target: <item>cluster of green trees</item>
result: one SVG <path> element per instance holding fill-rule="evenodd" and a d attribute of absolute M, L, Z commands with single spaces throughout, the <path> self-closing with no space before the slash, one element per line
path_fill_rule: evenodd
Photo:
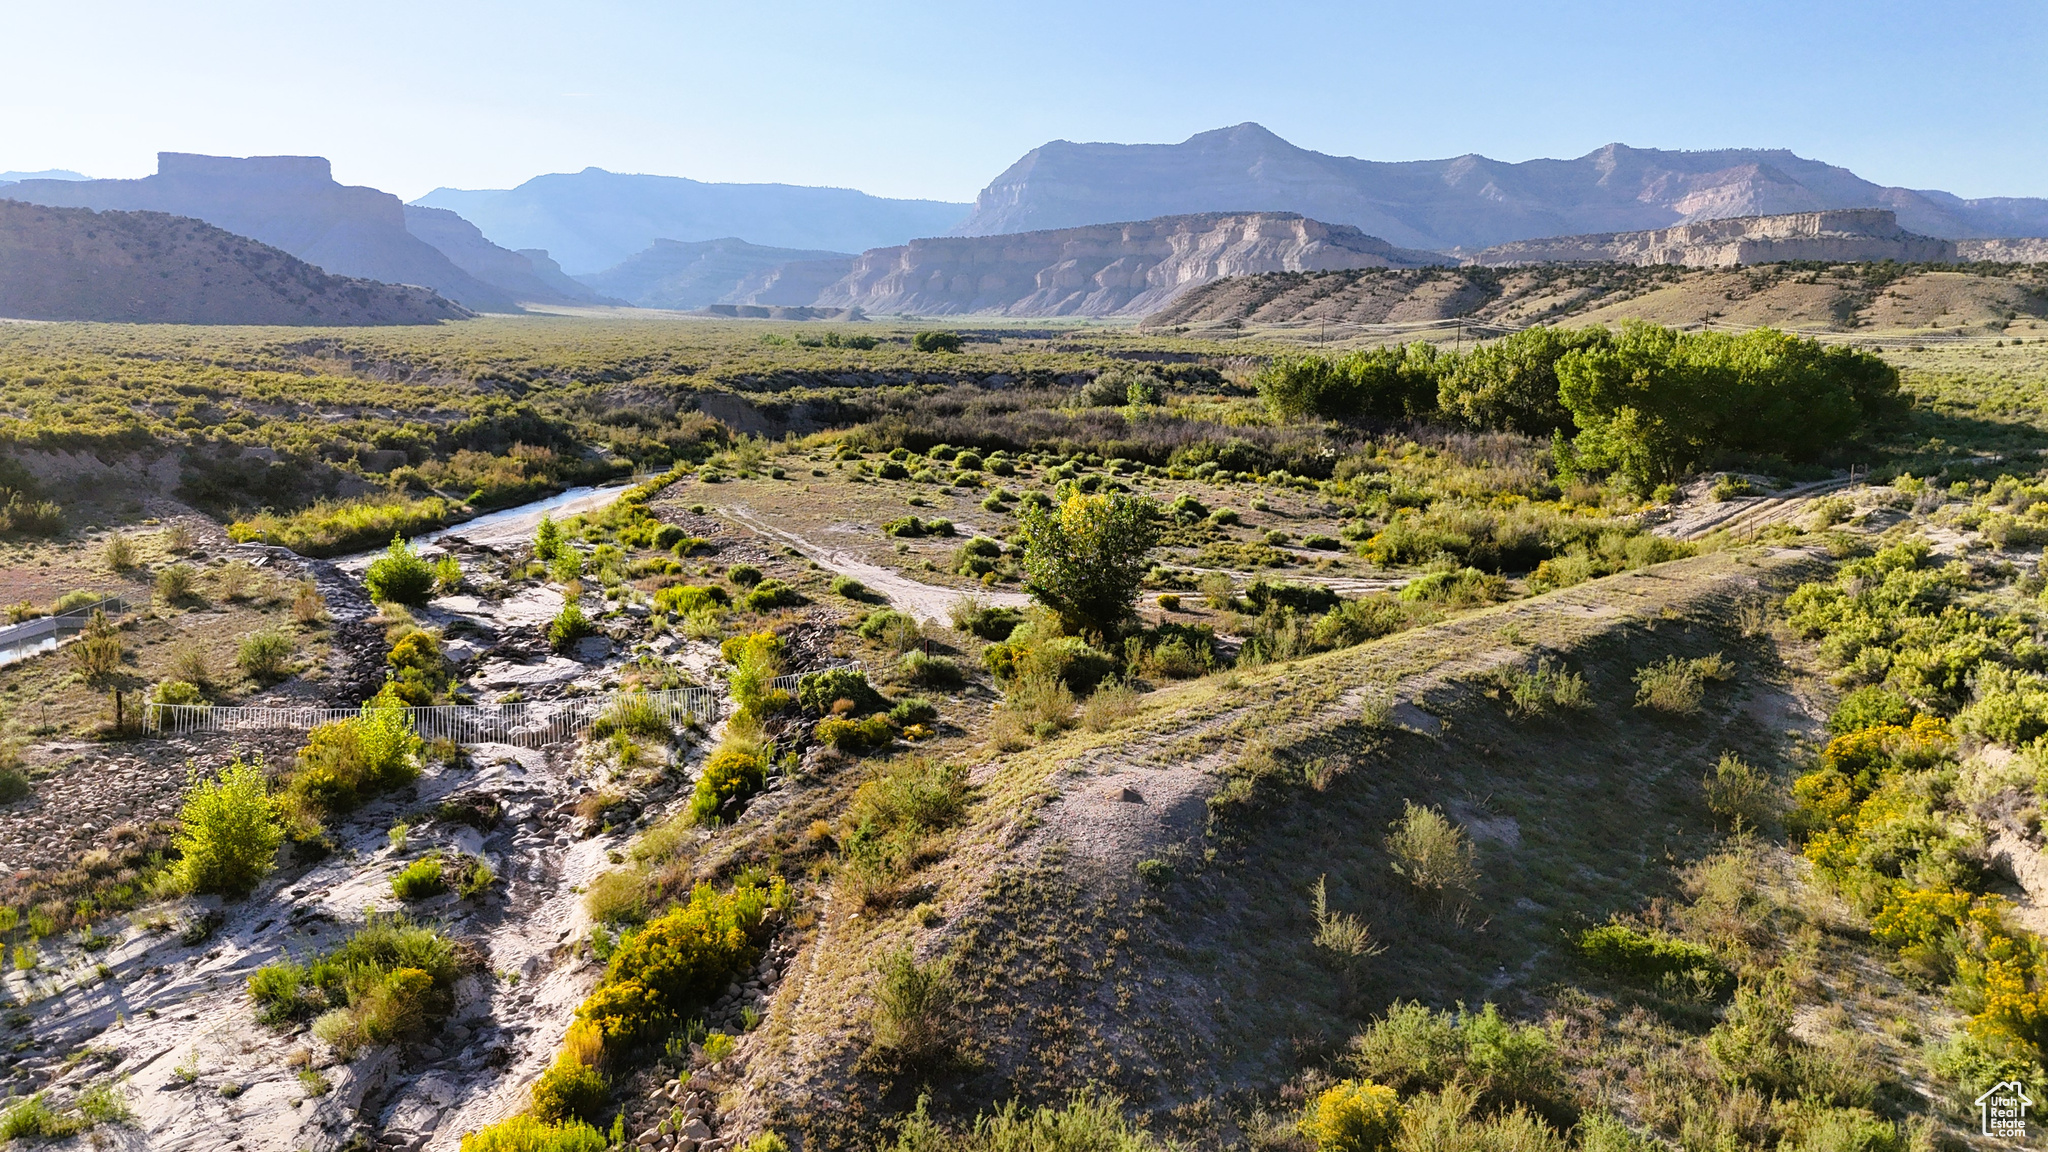
<path fill-rule="evenodd" d="M 1730 454 L 1811 463 L 1904 413 L 1897 370 L 1874 355 L 1762 328 L 1746 333 L 1683 332 L 1643 322 L 1628 322 L 1620 330 L 1531 328 L 1459 355 L 1423 343 L 1353 352 L 1337 357 L 1310 355 L 1275 361 L 1256 380 L 1272 410 L 1288 418 L 1449 421 L 1476 428 L 1556 438 L 1559 470 L 1613 473 L 1642 493 Z"/>

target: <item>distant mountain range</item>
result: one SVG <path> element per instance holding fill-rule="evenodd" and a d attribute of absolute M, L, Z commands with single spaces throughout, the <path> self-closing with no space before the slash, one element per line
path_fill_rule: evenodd
<path fill-rule="evenodd" d="M 2048 198 L 1963 199 L 1944 192 L 1882 187 L 1841 168 L 1776 150 L 1665 151 L 1612 144 L 1576 159 L 1507 163 L 1472 155 L 1440 160 L 1383 162 L 1327 155 L 1299 148 L 1255 123 L 1195 134 L 1176 146 L 1051 142 L 1029 152 L 985 188 L 955 234 L 978 236 L 1197 212 L 1259 210 L 1295 212 L 1333 224 L 1348 224 L 1402 246 L 1456 252 L 1541 237 L 1654 229 L 1701 220 L 1867 207 L 1892 209 L 1900 226 L 1919 234 L 1949 238 L 2048 235 Z"/>
<path fill-rule="evenodd" d="M 430 239 L 414 234 L 411 217 L 396 196 L 370 188 L 334 182 L 328 161 L 319 157 L 228 158 L 161 152 L 157 174 L 137 180 L 30 179 L 0 188 L 0 197 L 53 206 L 160 212 L 195 218 L 275 247 L 335 275 L 424 286 L 474 311 L 518 311 L 521 301 L 557 304 L 598 302 L 596 294 L 561 277 L 551 284 L 529 257 L 497 248 L 457 218 L 423 215 L 416 218 Z M 451 245 L 445 252 L 434 240 Z"/>
<path fill-rule="evenodd" d="M 861 254 L 844 277 L 823 289 L 812 302 L 816 306 L 926 315 L 980 313 L 1038 316 L 1144 315 L 1188 289 L 1224 276 L 1283 271 L 1298 272 L 1417 266 L 1440 262 L 1436 253 L 1399 249 L 1350 227 L 1329 225 L 1289 213 L 1211 213 L 1000 236 L 931 238 Z"/>
<path fill-rule="evenodd" d="M 0 185 L 12 184 L 23 180 L 38 179 L 73 180 L 84 180 L 89 178 L 78 173 L 67 170 L 52 169 L 31 172 L 9 171 L 0 172 Z"/>
<path fill-rule="evenodd" d="M 509 190 L 437 189 L 411 203 L 459 212 L 499 245 L 545 248 L 571 273 L 588 274 L 611 268 L 662 240 L 690 242 L 736 237 L 754 245 L 849 252 L 902 243 L 913 238 L 947 233 L 967 215 L 968 205 L 935 201 L 884 199 L 853 190 L 772 184 L 714 184 L 676 177 L 611 173 L 595 167 L 576 173 L 542 175 Z"/>
<path fill-rule="evenodd" d="M 211 324 L 343 325 L 419 324 L 466 317 L 471 313 L 427 289 L 333 276 L 282 251 L 194 219 L 153 212 L 102 211 L 37 205 L 0 198 L 0 316 L 19 319 Z"/>
<path fill-rule="evenodd" d="M 1788 252 L 1897 251 L 1897 258 L 2038 259 L 2048 234 L 2048 198 L 1984 198 L 1879 186 L 1844 169 L 1777 150 L 1664 151 L 1613 144 L 1576 159 L 1507 163 L 1476 157 L 1385 163 L 1310 152 L 1250 122 L 1165 146 L 1052 142 L 1032 150 L 985 187 L 973 206 L 778 184 L 723 184 L 597 170 L 539 176 L 509 190 L 438 189 L 407 206 L 377 189 L 339 185 L 321 157 L 222 158 L 163 152 L 156 175 L 138 180 L 90 180 L 62 171 L 0 174 L 0 197 L 48 205 L 166 212 L 195 218 L 278 248 L 336 275 L 428 287 L 473 311 L 519 311 L 524 306 L 627 304 L 687 310 L 717 307 L 1014 314 L 1127 314 L 1156 306 L 1203 278 L 1355 261 L 1525 263 L 1550 260 L 1763 260 Z M 1842 216 L 1843 212 L 1890 213 L 1883 225 Z M 1756 227 L 1794 229 L 1781 236 L 1750 235 Z M 1709 224 L 1759 219 L 1779 224 Z"/>
<path fill-rule="evenodd" d="M 590 288 L 646 308 L 693 310 L 717 303 L 740 303 L 736 293 L 754 277 L 785 265 L 814 261 L 837 262 L 843 273 L 855 258 L 847 253 L 767 247 L 732 238 L 693 242 L 662 240 L 604 272 L 579 278 Z"/>

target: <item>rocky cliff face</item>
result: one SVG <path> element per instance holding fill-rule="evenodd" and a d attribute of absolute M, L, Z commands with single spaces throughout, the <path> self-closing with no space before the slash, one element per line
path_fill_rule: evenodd
<path fill-rule="evenodd" d="M 1947 238 L 2048 235 L 2048 200 L 2021 198 L 1966 200 L 1941 192 L 1882 187 L 1847 170 L 1778 150 L 1736 149 L 1690 152 L 1638 149 L 1615 143 L 1575 159 L 1506 163 L 1475 155 L 1430 161 L 1380 162 L 1322 154 L 1294 146 L 1255 123 L 1198 134 L 1179 145 L 1151 145 L 1051 142 L 1027 154 L 984 189 L 958 235 L 986 235 L 1196 212 L 1264 210 L 1297 212 L 1421 249 L 1479 248 L 1534 237 L 1653 229 L 1710 219 L 1870 207 L 1891 209 L 1907 229 Z"/>
<path fill-rule="evenodd" d="M 157 213 L 55 208 L 0 198 L 0 316 L 21 319 L 217 324 L 333 325 L 421 324 L 469 316 L 467 311 L 425 288 L 333 276 L 283 251 L 190 218 Z"/>
<path fill-rule="evenodd" d="M 515 296 L 459 268 L 445 253 L 408 231 L 404 207 L 396 196 L 366 187 L 340 185 L 333 180 L 328 160 L 318 157 L 228 158 L 160 152 L 158 174 L 137 180 L 24 180 L 0 191 L 7 198 L 54 206 L 161 212 L 194 218 L 285 251 L 334 275 L 426 286 L 474 311 L 517 311 Z"/>
<path fill-rule="evenodd" d="M 1703 267 L 1720 267 L 1793 261 L 1859 262 L 1893 260 L 1905 263 L 1951 262 L 1957 258 L 1957 242 L 1915 234 L 1900 227 L 1892 210 L 1859 209 L 1717 219 L 1657 230 L 1558 237 L 1498 245 L 1473 254 L 1468 263 L 1491 266 L 1586 262 Z"/>
<path fill-rule="evenodd" d="M 2048 237 L 2032 237 L 1958 241 L 1957 246 L 1957 258 L 1966 261 L 1981 261 L 2003 263 L 2048 263 Z"/>
<path fill-rule="evenodd" d="M 490 243 L 475 226 L 452 211 L 407 205 L 403 210 L 407 230 L 442 253 L 461 270 L 521 303 L 568 305 L 621 304 L 564 275 L 543 250 L 535 253 L 515 252 Z M 553 269 L 551 276 L 542 268 Z"/>
<path fill-rule="evenodd" d="M 1221 213 L 998 236 L 922 239 L 903 246 L 870 250 L 856 259 L 850 272 L 816 296 L 817 306 L 859 308 L 869 313 L 949 314 L 980 313 L 1038 316 L 1142 315 L 1161 307 L 1186 290 L 1221 277 L 1264 272 L 1415 266 L 1443 261 L 1439 254 L 1404 250 L 1356 230 L 1284 213 Z"/>

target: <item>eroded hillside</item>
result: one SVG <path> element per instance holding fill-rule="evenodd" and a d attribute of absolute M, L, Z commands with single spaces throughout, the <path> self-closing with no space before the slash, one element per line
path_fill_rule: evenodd
<path fill-rule="evenodd" d="M 2048 315 L 2048 284 L 2037 265 L 1976 266 L 1960 269 L 1889 265 L 1775 265 L 1743 269 L 1691 269 L 1607 265 L 1359 271 L 1234 277 L 1202 286 L 1145 319 L 1146 327 L 1184 330 L 1310 328 L 1348 339 L 1354 326 L 1423 326 L 1465 320 L 1482 336 L 1494 325 L 1512 329 L 1542 322 L 1573 325 L 1640 319 L 1668 325 L 1759 326 L 1876 336 L 2002 335 L 2011 324 L 2029 325 Z"/>

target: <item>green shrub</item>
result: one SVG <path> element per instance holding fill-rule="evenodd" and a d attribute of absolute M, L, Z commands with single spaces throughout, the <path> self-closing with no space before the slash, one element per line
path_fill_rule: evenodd
<path fill-rule="evenodd" d="M 157 704 L 170 705 L 204 705 L 206 701 L 200 689 L 195 685 L 187 681 L 177 680 L 164 680 L 157 684 L 152 692 L 152 701 Z"/>
<path fill-rule="evenodd" d="M 547 1122 L 525 1113 L 521 1113 L 462 1137 L 459 1152 L 605 1152 L 611 1142 L 592 1126 L 579 1121 L 556 1124 Z"/>
<path fill-rule="evenodd" d="M 1277 605 L 1303 612 L 1325 612 L 1339 606 L 1340 598 L 1336 592 L 1323 585 L 1269 581 L 1259 578 L 1245 589 L 1244 597 L 1254 611 L 1262 613 Z"/>
<path fill-rule="evenodd" d="M 238 754 L 215 779 L 191 776 L 175 843 L 179 856 L 172 872 L 176 886 L 188 891 L 239 897 L 248 894 L 274 866 L 276 852 L 285 835 L 273 817 L 262 759 L 246 762 Z"/>
<path fill-rule="evenodd" d="M 761 581 L 739 599 L 739 605 L 744 611 L 763 612 L 800 605 L 807 602 L 805 597 L 794 587 L 778 579 L 770 578 Z"/>
<path fill-rule="evenodd" d="M 956 987 L 950 962 L 944 958 L 921 964 L 907 946 L 889 954 L 882 963 L 871 1021 L 874 1047 L 889 1054 L 903 1066 L 926 1067 L 950 1055 L 957 1043 Z"/>
<path fill-rule="evenodd" d="M 907 828 L 922 835 L 949 828 L 963 814 L 967 797 L 967 775 L 964 766 L 932 760 L 922 756 L 901 757 L 875 768 L 870 778 L 861 784 L 849 806 L 849 821 L 856 827 L 865 826 L 886 835 Z"/>
<path fill-rule="evenodd" d="M 895 671 L 901 681 L 915 685 L 940 688 L 956 687 L 964 682 L 964 674 L 956 662 L 946 656 L 930 656 L 920 650 L 912 650 L 901 654 Z"/>
<path fill-rule="evenodd" d="M 762 581 L 764 575 L 759 568 L 749 564 L 734 564 L 727 570 L 726 577 L 734 585 L 750 588 Z"/>
<path fill-rule="evenodd" d="M 33 793 L 33 784 L 21 765 L 19 754 L 12 746 L 0 745 L 0 804 L 10 804 L 25 798 Z"/>
<path fill-rule="evenodd" d="M 766 631 L 728 638 L 721 646 L 722 655 L 732 666 L 728 675 L 729 688 L 737 707 L 735 717 L 744 728 L 787 706 L 791 700 L 791 695 L 772 686 L 781 669 L 781 642 L 773 633 Z"/>
<path fill-rule="evenodd" d="M 685 617 L 702 610 L 719 608 L 729 604 L 729 597 L 724 588 L 715 585 L 705 586 L 678 584 L 660 588 L 654 593 L 653 604 L 655 608 L 679 617 Z"/>
<path fill-rule="evenodd" d="M 862 638 L 881 641 L 897 652 L 905 652 L 923 641 L 922 627 L 914 617 L 891 608 L 882 608 L 870 613 L 856 626 L 855 631 Z"/>
<path fill-rule="evenodd" d="M 1493 1004 L 1484 1004 L 1479 1012 L 1436 1012 L 1419 1003 L 1397 1001 L 1353 1041 L 1347 1063 L 1362 1077 L 1384 1085 L 1403 1096 L 1464 1084 L 1495 1109 L 1522 1105 L 1554 1114 L 1569 1112 L 1569 1101 L 1556 1040 L 1541 1025 L 1513 1023 L 1502 1018 Z"/>
<path fill-rule="evenodd" d="M 1302 1134 L 1312 1140 L 1319 1152 L 1380 1152 L 1391 1147 L 1400 1130 L 1402 1110 L 1398 1097 L 1393 1090 L 1370 1081 L 1343 1080 L 1319 1093 L 1306 1109 L 1300 1124 Z"/>
<path fill-rule="evenodd" d="M 1828 732 L 1837 736 L 1864 729 L 1886 725 L 1906 726 L 1911 722 L 1917 710 L 1903 696 L 1880 685 L 1866 685 L 1845 695 L 1830 716 L 1827 725 Z"/>
<path fill-rule="evenodd" d="M 427 531 L 445 524 L 458 508 L 443 497 L 366 496 L 355 500 L 336 502 L 323 500 L 285 516 L 265 512 L 228 526 L 229 537 L 237 542 L 256 540 L 286 547 L 301 555 L 321 557 L 340 555 L 374 545 L 377 541 Z"/>
<path fill-rule="evenodd" d="M 1524 717 L 1542 716 L 1555 707 L 1575 710 L 1589 707 L 1591 703 L 1583 676 L 1554 667 L 1548 657 L 1540 657 L 1534 670 L 1507 668 L 1497 675 L 1498 684 L 1507 697 L 1511 714 Z"/>
<path fill-rule="evenodd" d="M 88 1126 L 81 1117 L 59 1113 L 46 1102 L 43 1093 L 38 1092 L 0 1112 L 0 1141 L 12 1142 L 18 1140 L 45 1139 L 50 1140 L 63 1139 L 76 1135 Z"/>
<path fill-rule="evenodd" d="M 644 692 L 621 693 L 591 724 L 588 737 L 593 740 L 603 740 L 617 733 L 650 739 L 667 740 L 674 735 L 673 725 L 667 712 Z"/>
<path fill-rule="evenodd" d="M 719 749 L 708 759 L 695 787 L 689 814 L 692 823 L 706 823 L 723 812 L 730 801 L 744 799 L 760 789 L 766 782 L 767 762 L 765 756 L 751 745 L 729 743 Z"/>
<path fill-rule="evenodd" d="M 1713 774 L 1703 779 L 1703 791 L 1708 808 L 1717 815 L 1748 829 L 1768 828 L 1782 815 L 1785 801 L 1782 789 L 1768 773 L 1746 763 L 1732 753 L 1723 752 Z"/>
<path fill-rule="evenodd" d="M 977 1118 L 971 1131 L 954 1137 L 928 1116 L 928 1100 L 921 1096 L 915 1110 L 901 1120 L 894 1145 L 881 1145 L 880 1152 L 1146 1152 L 1162 1152 L 1169 1147 L 1124 1118 L 1122 1098 L 1090 1089 L 1073 1094 L 1063 1108 L 1047 1105 L 1026 1111 L 1015 1100 Z"/>
<path fill-rule="evenodd" d="M 938 719 L 938 709 L 923 697 L 907 697 L 894 704 L 889 713 L 889 721 L 900 729 L 916 724 L 930 724 Z"/>
<path fill-rule="evenodd" d="M 648 912 L 648 888 L 645 876 L 638 871 L 617 870 L 602 873 L 588 885 L 585 895 L 585 909 L 592 919 L 600 923 L 617 925 L 639 923 L 645 920 Z"/>
<path fill-rule="evenodd" d="M 1315 618 L 1310 631 L 1310 641 L 1315 650 L 1324 651 L 1348 647 L 1400 631 L 1409 625 L 1410 617 L 1393 597 L 1377 594 L 1343 602 L 1329 612 Z"/>
<path fill-rule="evenodd" d="M 855 720 L 829 716 L 819 721 L 814 730 L 817 739 L 842 752 L 853 754 L 861 754 L 886 747 L 894 739 L 895 731 L 886 715 L 877 714 L 865 720 Z"/>
<path fill-rule="evenodd" d="M 1419 806 L 1407 800 L 1403 817 L 1392 824 L 1384 845 L 1393 858 L 1392 869 L 1407 881 L 1418 893 L 1441 907 L 1467 902 L 1475 891 L 1478 878 L 1472 844 L 1464 831 L 1433 808 Z"/>
<path fill-rule="evenodd" d="M 999 642 L 1008 639 L 1025 617 L 1022 609 L 1000 606 L 982 606 L 965 599 L 955 604 L 952 614 L 952 621 L 955 628 L 969 633 L 983 640 Z"/>
<path fill-rule="evenodd" d="M 185 601 L 193 595 L 197 584 L 197 572 L 190 564 L 174 563 L 158 570 L 155 577 L 155 588 L 158 595 L 168 604 L 175 604 Z"/>
<path fill-rule="evenodd" d="M 464 571 L 458 558 L 452 553 L 445 553 L 433 564 L 433 572 L 435 588 L 444 595 L 459 590 L 464 578 Z"/>
<path fill-rule="evenodd" d="M 574 1059 L 557 1058 L 533 1085 L 530 1098 L 532 1114 L 536 1119 L 553 1124 L 578 1121 L 598 1122 L 609 1102 L 611 1088 L 606 1078 L 594 1068 Z"/>
<path fill-rule="evenodd" d="M 851 577 L 842 575 L 831 579 L 830 589 L 835 594 L 851 600 L 864 601 L 870 599 L 873 595 L 862 582 Z"/>
<path fill-rule="evenodd" d="M 1675 715 L 1691 715 L 1697 713 L 1703 700 L 1705 685 L 1710 681 L 1728 679 L 1733 670 L 1718 653 L 1708 657 L 1686 660 L 1673 656 L 1639 669 L 1634 677 L 1638 688 L 1636 705 Z"/>
<path fill-rule="evenodd" d="M 290 634 L 281 629 L 265 629 L 242 637 L 237 650 L 237 666 L 250 680 L 266 684 L 284 678 L 296 654 L 296 643 Z"/>
<path fill-rule="evenodd" d="M 1108 654 L 1077 637 L 1063 636 L 1041 639 L 1033 632 L 1021 630 L 1008 642 L 990 645 L 983 653 L 984 664 L 1001 681 L 1008 683 L 1025 678 L 1049 678 L 1063 684 L 1076 695 L 1085 695 L 1119 669 L 1119 662 Z"/>
<path fill-rule="evenodd" d="M 1723 1000 L 1734 987 L 1734 978 L 1710 949 L 1659 932 L 1645 931 L 1617 922 L 1584 930 L 1575 946 L 1588 963 L 1626 979 L 1671 994 Z"/>
<path fill-rule="evenodd" d="M 962 339 L 956 332 L 928 330 L 918 332 L 913 335 L 912 344 L 913 349 L 920 352 L 934 352 L 957 353 L 962 345 Z"/>
<path fill-rule="evenodd" d="M 1454 606 L 1467 606 L 1493 602 L 1506 596 L 1506 582 L 1502 577 L 1468 567 L 1462 569 L 1432 572 L 1411 581 L 1398 592 L 1400 600 L 1436 602 Z"/>
<path fill-rule="evenodd" d="M 398 535 L 394 535 L 386 553 L 371 563 L 365 574 L 364 585 L 372 600 L 378 602 L 393 602 L 415 606 L 424 604 L 432 594 L 435 584 L 435 574 L 432 567 Z"/>
<path fill-rule="evenodd" d="M 856 711 L 873 711 L 886 703 L 870 684 L 864 671 L 851 668 L 836 668 L 802 675 L 798 680 L 796 695 L 800 705 L 814 713 L 829 713 L 838 700 L 850 701 Z"/>
<path fill-rule="evenodd" d="M 391 877 L 390 884 L 393 897 L 405 901 L 419 900 L 444 893 L 449 889 L 443 878 L 443 864 L 441 854 L 434 850 L 412 863 Z"/>
<path fill-rule="evenodd" d="M 370 796 L 408 784 L 417 778 L 425 743 L 414 731 L 408 712 L 378 701 L 364 707 L 357 716 L 316 726 L 309 734 L 285 790 L 296 808 L 311 818 L 351 811 Z"/>
<path fill-rule="evenodd" d="M 314 1031 L 350 1058 L 360 1048 L 398 1042 L 419 1034 L 453 1009 L 453 987 L 467 966 L 452 941 L 436 929 L 415 923 L 403 914 L 385 915 L 371 913 L 363 926 L 334 951 L 303 965 L 288 960 L 265 966 L 250 976 L 248 990 L 263 1020 L 275 1027 L 320 1012 Z"/>
<path fill-rule="evenodd" d="M 597 628 L 585 615 L 577 603 L 567 601 L 549 626 L 547 633 L 548 644 L 556 653 L 565 653 L 573 649 L 579 640 L 597 633 Z"/>
<path fill-rule="evenodd" d="M 613 952 L 599 985 L 577 1010 L 577 1019 L 595 1023 L 606 1040 L 632 1042 L 665 1035 L 709 1006 L 733 977 L 746 969 L 760 953 L 756 938 L 769 905 L 787 901 L 786 891 L 779 880 L 767 888 L 743 882 L 726 895 L 700 884 L 687 903 L 682 903 L 621 942 Z"/>

